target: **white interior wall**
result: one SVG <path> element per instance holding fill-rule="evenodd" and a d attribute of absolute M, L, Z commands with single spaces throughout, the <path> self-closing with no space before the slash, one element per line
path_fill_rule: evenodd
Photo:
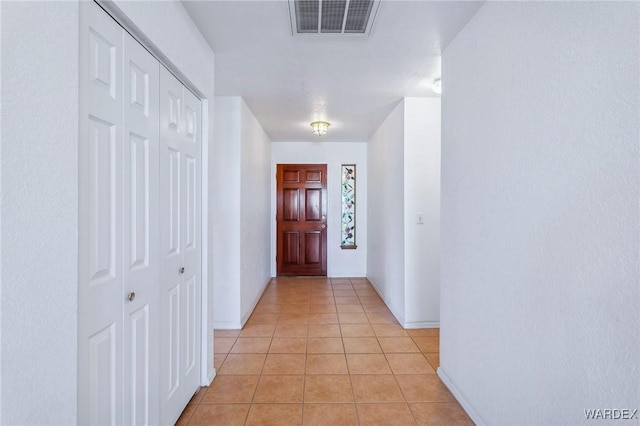
<path fill-rule="evenodd" d="M 638 409 L 640 398 L 640 310 L 639 219 L 640 4 L 619 2 L 487 2 L 443 53 L 443 79 L 442 210 L 441 363 L 439 372 L 478 424 L 585 424 L 585 409 Z"/>
<path fill-rule="evenodd" d="M 241 204 L 241 98 L 237 97 L 216 97 L 214 110 L 216 118 L 213 147 L 213 157 L 225 161 L 217 161 L 217 165 L 212 172 L 212 185 L 214 189 L 213 209 L 214 217 L 213 225 L 215 240 L 225 244 L 214 244 L 212 248 L 214 261 L 213 270 L 214 292 L 214 323 L 216 328 L 239 328 L 241 314 L 240 284 L 241 251 L 239 238 L 241 218 L 239 211 Z"/>
<path fill-rule="evenodd" d="M 270 229 L 270 140 L 249 108 L 241 97 L 215 97 L 215 111 L 216 117 L 214 153 L 219 165 L 214 172 L 213 181 L 216 197 L 214 201 L 214 223 L 216 239 L 225 243 L 214 247 L 214 326 L 219 329 L 239 329 L 245 323 L 270 280 L 269 245 L 271 240 Z"/>
<path fill-rule="evenodd" d="M 78 159 L 78 119 L 79 7 L 77 2 L 0 2 L 2 42 L 2 195 L 0 208 L 2 219 L 2 247 L 0 271 L 2 284 L 0 357 L 2 384 L 0 415 L 3 424 L 75 424 L 77 420 L 77 317 Z M 214 56 L 179 2 L 135 2 L 119 1 L 110 5 L 121 11 L 165 56 L 203 96 L 213 100 Z M 207 359 L 213 359 L 213 334 L 208 332 Z M 207 363 L 206 377 L 213 377 L 213 366 Z M 211 127 L 213 110 L 205 108 Z M 207 140 L 211 129 L 204 129 L 203 140 Z M 211 269 L 211 256 L 204 264 Z"/>
<path fill-rule="evenodd" d="M 440 103 L 440 98 L 404 98 L 404 190 L 405 256 L 404 260 L 405 276 L 405 320 L 403 325 L 408 328 L 439 327 L 440 293 Z M 422 215 L 423 223 L 418 225 L 418 214 Z"/>
<path fill-rule="evenodd" d="M 404 98 L 381 125 L 368 143 L 369 168 L 377 172 L 370 176 L 369 206 L 369 249 L 367 276 L 404 328 L 439 327 L 440 240 L 440 98 Z M 423 224 L 418 224 L 418 215 L 422 216 Z"/>
<path fill-rule="evenodd" d="M 256 305 L 271 277 L 270 268 L 270 252 L 269 247 L 271 239 L 270 203 L 271 175 L 270 171 L 271 141 L 243 99 L 240 107 L 241 119 L 241 177 L 240 182 L 241 202 L 240 206 L 241 222 L 240 238 L 241 244 L 240 252 L 241 256 L 240 280 L 241 286 L 241 319 L 244 324 Z"/>
<path fill-rule="evenodd" d="M 394 109 L 374 134 L 368 144 L 368 168 L 374 172 L 368 175 L 368 198 L 369 206 L 367 210 L 368 230 L 367 265 L 367 277 L 376 288 L 388 306 L 400 323 L 404 323 L 405 313 L 405 290 L 404 259 L 405 255 L 404 206 L 404 99 Z"/>
<path fill-rule="evenodd" d="M 276 227 L 275 223 L 276 207 L 276 186 L 275 177 L 277 164 L 327 164 L 328 179 L 327 184 L 327 275 L 331 277 L 365 277 L 367 273 L 367 258 L 368 236 L 367 226 L 368 196 L 367 142 L 346 142 L 334 143 L 312 142 L 272 142 L 271 147 L 271 249 L 270 260 L 272 276 L 276 276 Z M 357 250 L 344 250 L 340 248 L 341 238 L 341 164 L 356 164 L 356 238 Z"/>
<path fill-rule="evenodd" d="M 1 317 L 2 340 L 0 344 L 2 388 L 0 399 L 2 424 L 76 424 L 77 353 L 78 211 L 78 60 L 79 6 L 72 2 L 2 2 L 1 28 L 2 50 L 2 159 L 1 232 L 2 248 L 0 270 L 2 286 Z"/>

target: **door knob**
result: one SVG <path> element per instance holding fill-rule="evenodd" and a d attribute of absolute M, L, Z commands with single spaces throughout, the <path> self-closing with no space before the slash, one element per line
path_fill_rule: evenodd
<path fill-rule="evenodd" d="M 179 270 L 180 274 L 183 274 L 185 272 L 185 268 L 183 267 L 182 266 Z"/>
<path fill-rule="evenodd" d="M 135 292 L 132 292 L 128 294 L 128 299 L 129 301 L 133 301 L 134 300 L 136 296 Z"/>
<path fill-rule="evenodd" d="M 323 223 L 321 226 L 322 229 L 325 229 L 326 227 L 325 223 L 324 225 Z"/>

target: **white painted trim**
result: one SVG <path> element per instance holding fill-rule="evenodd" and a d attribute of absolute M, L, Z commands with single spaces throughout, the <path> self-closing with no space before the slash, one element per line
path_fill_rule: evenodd
<path fill-rule="evenodd" d="M 395 313 L 393 309 L 380 291 L 378 287 L 375 283 L 370 277 L 366 277 L 369 282 L 382 300 L 390 311 L 394 316 L 398 322 L 400 324 L 404 324 L 404 316 L 400 315 L 396 312 Z"/>
<path fill-rule="evenodd" d="M 271 281 L 275 277 L 271 277 L 264 285 L 258 296 L 257 296 L 252 305 L 252 308 L 244 315 L 240 323 L 232 322 L 214 322 L 213 326 L 214 329 L 225 330 L 237 330 L 242 329 L 255 309 Z"/>
<path fill-rule="evenodd" d="M 214 322 L 213 327 L 214 325 L 214 329 L 221 330 L 238 330 L 242 329 L 242 323 L 238 322 Z"/>
<path fill-rule="evenodd" d="M 200 381 L 203 386 L 209 379 L 207 372 L 210 360 L 207 352 L 209 332 L 207 328 L 208 308 L 208 261 L 207 257 L 208 251 L 208 196 L 206 190 L 208 186 L 208 172 L 209 168 L 208 155 L 208 144 L 209 132 L 208 99 L 204 96 L 204 92 L 195 86 L 141 30 L 130 19 L 113 0 L 95 0 L 98 5 L 153 56 L 189 90 L 201 101 L 202 109 L 201 132 L 202 130 L 201 149 L 202 172 L 201 193 L 201 240 L 202 244 L 201 263 L 201 340 Z"/>
<path fill-rule="evenodd" d="M 201 130 L 202 134 L 201 141 L 201 245 L 201 355 L 200 376 L 201 386 L 208 386 L 211 382 L 208 376 L 209 341 L 208 314 L 209 289 L 208 258 L 209 248 L 208 233 L 209 199 L 208 194 L 209 162 L 209 128 L 208 124 L 209 112 L 209 103 L 208 99 L 201 99 Z M 211 337 L 211 345 L 213 345 L 213 337 Z M 215 368 L 213 375 L 215 378 Z"/>
<path fill-rule="evenodd" d="M 408 322 L 403 324 L 403 328 L 408 329 L 430 328 L 440 328 L 440 322 L 438 321 L 424 321 L 422 322 Z"/>
<path fill-rule="evenodd" d="M 337 274 L 333 274 L 331 275 L 327 275 L 328 278 L 367 278 L 366 275 L 367 274 L 358 275 L 360 274 L 351 274 L 345 275 Z"/>
<path fill-rule="evenodd" d="M 211 373 L 211 374 L 208 375 L 207 379 L 206 384 L 203 384 L 203 386 L 210 386 L 217 375 L 217 372 L 215 368 L 214 368 Z"/>
<path fill-rule="evenodd" d="M 481 426 L 486 425 L 486 424 L 468 400 L 464 397 L 459 389 L 455 385 L 441 367 L 437 367 L 437 374 L 442 381 L 449 390 L 451 392 L 467 414 L 476 425 Z"/>
<path fill-rule="evenodd" d="M 0 367 L 2 364 L 1 360 L 3 352 L 2 347 L 2 327 L 0 327 Z M 0 202 L 0 235 L 2 235 L 2 225 L 3 223 L 1 219 L 2 215 L 2 202 Z M 0 398 L 0 424 L 2 424 L 2 417 L 3 409 L 2 398 Z M 5 260 L 2 254 L 2 238 L 0 238 L 0 263 Z M 2 81 L 2 55 L 0 55 L 0 81 Z M 0 161 L 0 193 L 2 186 L 2 166 Z M 0 300 L 4 300 L 1 298 L 2 292 L 2 278 L 3 274 L 0 274 Z M 0 395 L 2 395 L 2 378 L 0 375 Z M 0 22 L 2 22 L 2 7 L 0 7 Z M 2 105 L 0 102 L 0 116 L 5 117 L 1 114 L 2 112 Z M 0 37 L 0 51 L 2 51 L 2 40 Z M 2 146 L 0 143 L 0 159 L 2 152 Z M 1 312 L 1 306 L 0 309 L 0 318 L 2 317 Z M 77 341 L 77 335 L 76 338 Z"/>
<path fill-rule="evenodd" d="M 271 282 L 270 278 L 264 285 L 262 289 L 259 293 L 255 300 L 254 300 L 251 308 L 243 317 L 241 321 L 241 328 L 244 327 L 244 326 L 255 309 L 257 305 L 262 297 L 268 286 Z"/>

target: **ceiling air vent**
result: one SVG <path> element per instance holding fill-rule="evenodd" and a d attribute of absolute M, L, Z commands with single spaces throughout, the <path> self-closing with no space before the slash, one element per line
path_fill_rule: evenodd
<path fill-rule="evenodd" d="M 289 0 L 292 31 L 294 35 L 318 34 L 329 35 L 335 34 L 368 35 L 373 24 L 379 4 L 379 0 Z"/>

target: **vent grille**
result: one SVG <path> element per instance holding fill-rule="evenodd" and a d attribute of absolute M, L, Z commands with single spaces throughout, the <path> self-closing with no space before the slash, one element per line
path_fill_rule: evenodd
<path fill-rule="evenodd" d="M 349 10 L 345 26 L 345 32 L 352 33 L 363 33 L 367 26 L 372 8 L 372 1 L 366 0 L 352 0 L 349 4 Z"/>
<path fill-rule="evenodd" d="M 295 0 L 295 13 L 298 33 L 318 33 L 318 20 L 319 2 L 315 0 Z"/>
<path fill-rule="evenodd" d="M 293 34 L 344 34 L 367 35 L 371 30 L 379 2 L 379 0 L 289 0 Z"/>

